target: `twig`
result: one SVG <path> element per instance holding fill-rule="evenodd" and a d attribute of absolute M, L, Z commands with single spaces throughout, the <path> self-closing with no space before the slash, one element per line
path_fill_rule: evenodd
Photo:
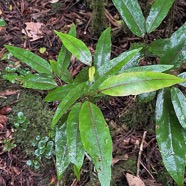
<path fill-rule="evenodd" d="M 153 179 L 155 179 L 148 169 L 146 168 L 144 164 L 140 161 L 140 163 L 148 173 L 151 177 Z"/>
<path fill-rule="evenodd" d="M 137 177 L 139 177 L 140 167 L 141 157 L 143 149 L 143 144 L 145 140 L 147 132 L 148 131 L 144 131 L 143 137 L 142 140 L 140 147 L 138 158 L 137 165 Z"/>

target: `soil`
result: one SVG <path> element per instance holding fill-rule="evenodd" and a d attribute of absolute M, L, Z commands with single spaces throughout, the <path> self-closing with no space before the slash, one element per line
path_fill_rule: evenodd
<path fill-rule="evenodd" d="M 5 0 L 0 2 L 0 17 L 6 21 L 7 25 L 4 27 L 0 27 L 0 73 L 9 65 L 9 60 L 2 60 L 8 54 L 3 44 L 9 44 L 27 49 L 39 55 L 47 60 L 56 58 L 61 46 L 59 38 L 55 35 L 54 30 L 65 32 L 69 30 L 71 24 L 75 23 L 77 30 L 77 37 L 83 40 L 94 54 L 96 44 L 98 37 L 92 29 L 91 24 L 92 10 L 89 1 L 81 0 L 60 0 L 55 3 L 47 0 L 17 0 Z M 140 103 L 132 96 L 122 98 L 120 97 L 104 99 L 98 103 L 103 112 L 110 129 L 113 141 L 113 154 L 112 177 L 111 186 L 121 186 L 128 185 L 125 176 L 127 172 L 136 175 L 140 145 L 142 141 L 145 131 L 147 131 L 144 141 L 140 167 L 140 177 L 147 185 L 155 186 L 176 185 L 170 177 L 163 166 L 161 156 L 156 141 L 154 127 L 155 129 L 154 112 L 155 105 L 154 101 L 147 103 Z M 23 98 L 22 95 L 29 95 L 32 97 L 26 97 L 28 105 L 33 96 L 41 103 L 46 92 L 40 91 L 38 92 L 25 90 L 15 84 L 11 84 L 3 80 L 0 74 L 0 177 L 0 186 L 17 186 L 21 185 L 26 186 L 50 185 L 79 186 L 98 186 L 99 184 L 93 165 L 88 159 L 85 159 L 81 174 L 81 180 L 77 181 L 73 173 L 73 167 L 69 167 L 64 176 L 63 183 L 57 182 L 55 167 L 55 161 L 52 157 L 48 162 L 43 160 L 41 166 L 38 170 L 31 168 L 25 164 L 30 157 L 26 150 L 32 147 L 18 143 L 16 147 L 12 146 L 9 151 L 3 151 L 5 144 L 3 140 L 8 139 L 11 145 L 20 138 L 19 133 L 17 137 L 13 125 L 15 121 L 16 114 L 20 111 L 28 109 L 24 104 L 19 104 Z M 112 57 L 116 56 L 132 47 L 134 43 L 138 43 L 142 42 L 149 43 L 154 40 L 168 37 L 184 23 L 186 18 L 186 4 L 184 0 L 176 0 L 169 14 L 158 28 L 144 39 L 139 38 L 132 34 L 125 26 L 122 27 L 112 20 L 121 18 L 110 0 L 106 7 L 107 15 L 107 26 L 110 26 L 112 30 Z M 45 105 L 48 103 L 42 103 L 35 106 L 31 106 L 31 109 L 36 109 L 40 110 L 45 107 L 45 115 L 51 116 L 56 107 L 56 103 Z M 83 66 L 77 61 L 73 60 L 69 68 L 72 74 L 76 75 Z M 144 58 L 140 61 L 140 65 L 157 63 L 159 59 L 153 58 Z M 27 29 L 29 25 L 40 28 L 40 33 L 38 37 L 34 32 L 30 33 Z M 143 10 L 144 14 L 148 14 L 148 7 L 145 0 L 140 0 L 140 4 Z M 43 47 L 47 48 L 45 53 L 40 53 L 39 50 Z M 11 58 L 14 64 L 19 63 L 15 58 Z M 31 115 L 30 118 L 33 124 L 35 115 Z M 51 117 L 47 117 L 45 123 L 50 122 Z M 43 130 L 50 130 L 47 127 Z M 35 23 L 39 23 L 37 27 Z M 10 113 L 8 121 L 8 115 Z"/>

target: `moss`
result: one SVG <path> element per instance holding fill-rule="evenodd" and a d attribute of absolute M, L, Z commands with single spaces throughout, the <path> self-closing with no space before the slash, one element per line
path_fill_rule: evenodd
<path fill-rule="evenodd" d="M 105 16 L 105 0 L 93 0 L 91 3 L 93 11 L 92 14 L 93 15 L 92 18 L 92 30 L 93 34 L 100 35 L 101 33 L 107 25 L 106 17 Z"/>
<path fill-rule="evenodd" d="M 153 100 L 152 102 L 146 103 L 141 103 L 135 102 L 130 104 L 128 108 L 123 110 L 123 111 L 119 113 L 119 122 L 123 123 L 122 124 L 127 126 L 131 128 L 141 129 L 142 127 L 144 130 L 144 126 L 147 130 L 151 130 L 153 131 L 155 124 L 155 103 Z"/>
<path fill-rule="evenodd" d="M 27 154 L 27 155 L 31 155 L 31 154 L 33 150 L 32 142 L 35 140 L 36 136 L 40 136 L 42 137 L 51 135 L 50 124 L 53 114 L 47 103 L 44 102 L 44 101 L 37 92 L 25 89 L 20 90 L 20 95 L 18 101 L 15 105 L 12 106 L 13 111 L 12 112 L 9 116 L 9 120 L 13 127 L 14 124 L 17 120 L 17 113 L 19 112 L 23 112 L 25 117 L 31 122 L 28 125 L 26 130 L 22 130 L 21 126 L 19 128 L 15 130 L 14 135 L 15 143 L 21 147 Z"/>

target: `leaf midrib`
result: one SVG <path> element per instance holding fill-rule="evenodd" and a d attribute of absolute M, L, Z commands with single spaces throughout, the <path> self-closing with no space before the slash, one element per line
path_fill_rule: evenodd
<path fill-rule="evenodd" d="M 167 81 L 176 80 L 174 79 L 148 79 L 150 80 L 146 79 L 148 80 L 138 81 L 133 81 L 131 82 L 118 84 L 104 89 L 98 91 L 100 92 L 111 89 L 121 86 L 127 85 L 130 84 L 134 84 L 135 82 L 135 84 L 147 81 L 157 81 L 162 80 Z"/>
<path fill-rule="evenodd" d="M 86 60 L 87 64 L 89 64 L 89 60 L 88 62 L 86 55 L 80 50 L 79 49 L 76 45 L 72 44 L 74 43 L 70 41 L 65 35 L 64 33 L 62 36 L 63 37 L 67 40 L 69 41 L 67 42 L 69 42 L 75 47 L 77 51 L 79 51 L 85 60 Z M 73 37 L 73 36 L 72 35 L 72 37 Z"/>
<path fill-rule="evenodd" d="M 51 72 L 51 70 L 47 68 L 47 67 L 42 65 L 42 64 L 35 61 L 28 57 L 23 55 L 19 52 L 18 54 L 22 57 L 26 59 L 26 61 L 29 60 L 27 61 L 31 61 L 31 62 L 36 64 L 41 67 L 46 69 L 47 71 Z M 41 58 L 41 59 L 39 60 L 45 61 L 47 64 L 47 60 L 46 62 L 45 60 Z M 28 64 L 26 63 L 28 62 L 25 62 L 27 65 L 32 66 L 34 66 L 31 64 L 32 65 Z M 35 68 L 33 69 L 39 72 L 40 70 L 39 71 Z M 40 58 L 41 57 L 37 56 L 38 57 Z M 36 57 L 36 56 L 35 55 L 35 57 Z M 34 67 L 32 67 L 32 68 L 33 68 Z M 45 71 L 45 73 L 46 73 L 46 72 Z"/>
<path fill-rule="evenodd" d="M 104 172 L 105 168 L 104 170 L 103 158 L 101 149 L 98 136 L 97 131 L 95 125 L 95 120 L 94 120 L 92 111 L 91 107 L 90 102 L 88 102 L 88 106 L 90 113 L 90 117 L 92 126 L 96 140 L 97 144 L 98 144 L 98 148 L 100 153 L 99 153 L 101 157 L 101 161 L 103 169 L 102 170 L 104 175 Z"/>

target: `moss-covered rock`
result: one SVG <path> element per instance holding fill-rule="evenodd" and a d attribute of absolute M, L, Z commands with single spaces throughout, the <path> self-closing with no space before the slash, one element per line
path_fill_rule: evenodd
<path fill-rule="evenodd" d="M 33 145 L 32 145 L 35 140 L 36 137 L 39 136 L 43 137 L 46 136 L 51 136 L 50 122 L 51 122 L 53 116 L 53 112 L 49 107 L 48 105 L 41 97 L 37 92 L 25 89 L 21 89 L 19 95 L 19 97 L 16 104 L 12 106 L 13 110 L 10 116 L 9 115 L 9 120 L 12 126 L 14 127 L 14 125 L 17 121 L 17 113 L 22 112 L 24 115 L 29 121 L 26 130 L 22 128 L 21 127 L 21 126 L 16 129 L 15 128 L 14 135 L 15 143 L 19 145 L 29 156 L 33 150 Z"/>

